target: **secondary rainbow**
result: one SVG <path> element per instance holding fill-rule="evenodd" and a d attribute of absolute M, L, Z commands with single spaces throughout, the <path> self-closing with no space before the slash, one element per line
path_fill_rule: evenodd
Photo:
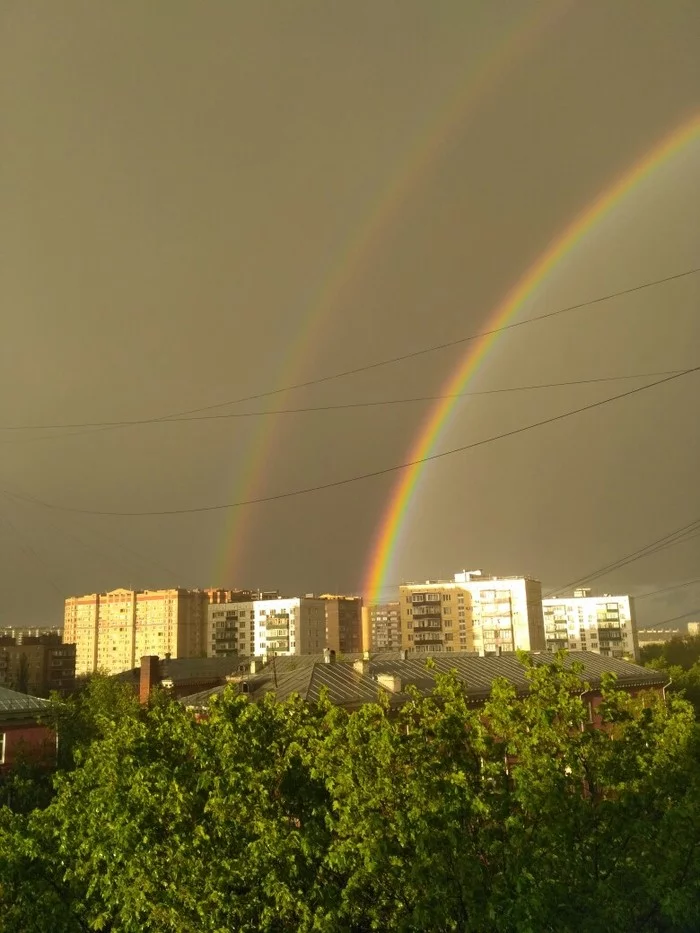
<path fill-rule="evenodd" d="M 358 273 L 363 262 L 376 253 L 378 242 L 394 221 L 402 206 L 457 133 L 465 130 L 468 118 L 473 117 L 491 90 L 540 35 L 572 7 L 572 0 L 557 0 L 538 11 L 536 16 L 518 20 L 496 49 L 470 67 L 464 81 L 419 136 L 379 194 L 371 200 L 369 208 L 341 251 L 336 254 L 304 316 L 297 337 L 286 358 L 279 384 L 286 385 L 303 380 L 303 374 L 321 342 L 325 322 L 330 319 L 332 310 Z M 256 498 L 264 488 L 269 463 L 273 462 L 273 449 L 278 433 L 278 422 L 274 415 L 260 419 L 260 426 L 248 446 L 236 491 L 235 499 L 246 500 Z M 224 553 L 217 571 L 218 579 L 231 580 L 239 570 L 253 509 L 235 509 L 225 530 Z"/>
<path fill-rule="evenodd" d="M 696 113 L 667 135 L 601 193 L 558 234 L 491 313 L 483 329 L 492 332 L 502 328 L 514 318 L 524 303 L 579 241 L 642 181 L 686 146 L 700 137 L 700 113 Z M 426 464 L 421 461 L 432 452 L 459 400 L 453 397 L 440 400 L 427 415 L 410 448 L 406 460 L 411 464 L 400 475 L 393 489 L 376 534 L 365 575 L 364 592 L 367 599 L 372 602 L 380 599 L 415 489 Z M 499 333 L 490 333 L 471 345 L 441 389 L 441 394 L 453 396 L 463 391 L 483 363 L 498 337 Z"/>

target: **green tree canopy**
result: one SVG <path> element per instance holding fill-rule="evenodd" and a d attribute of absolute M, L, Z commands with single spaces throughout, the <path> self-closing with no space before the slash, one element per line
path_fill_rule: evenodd
<path fill-rule="evenodd" d="M 223 933 L 227 931 L 448 931 L 594 933 L 601 931 L 688 931 L 700 929 L 700 795 L 698 731 L 689 705 L 679 698 L 631 697 L 607 681 L 601 709 L 606 728 L 592 730 L 578 675 L 557 664 L 530 669 L 530 695 L 518 700 L 508 684 L 498 682 L 486 707 L 473 708 L 456 678 L 442 676 L 432 697 L 413 696 L 397 713 L 378 702 L 351 714 L 323 702 L 314 708 L 299 701 L 251 703 L 228 687 L 203 722 L 163 696 L 142 709 L 122 695 L 115 715 L 110 688 L 94 686 L 79 712 L 91 736 L 73 741 L 77 766 L 58 774 L 53 802 L 28 814 L 0 810 L 0 931 L 171 931 L 175 933 Z"/>

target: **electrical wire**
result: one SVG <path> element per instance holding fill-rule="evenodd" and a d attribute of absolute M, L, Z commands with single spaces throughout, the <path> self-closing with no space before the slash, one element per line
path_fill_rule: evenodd
<path fill-rule="evenodd" d="M 700 578 L 696 578 L 686 582 L 665 587 L 650 591 L 634 597 L 636 601 L 639 600 L 676 590 L 700 583 Z"/>
<path fill-rule="evenodd" d="M 25 424 L 5 426 L 0 426 L 0 431 L 20 432 L 35 430 L 51 430 L 81 428 L 143 426 L 157 424 L 170 424 L 184 422 L 196 422 L 257 417 L 269 415 L 281 415 L 332 411 L 378 407 L 418 403 L 453 398 L 460 398 L 565 387 L 569 387 L 682 374 L 685 370 L 676 369 L 632 374 L 506 387 L 447 394 L 440 394 L 394 399 L 390 399 L 312 406 L 205 415 L 188 415 L 170 418 L 166 420 L 140 419 L 106 422 L 60 423 L 32 425 Z M 29 441 L 59 439 L 66 435 L 53 435 L 48 437 L 30 438 Z"/>
<path fill-rule="evenodd" d="M 580 302 L 522 320 L 516 321 L 494 328 L 370 363 L 281 387 L 204 406 L 174 412 L 137 421 L 97 422 L 82 422 L 52 427 L 89 427 L 93 429 L 110 430 L 134 425 L 167 421 L 273 396 L 295 390 L 306 388 L 402 362 L 471 342 L 490 336 L 576 311 L 594 307 L 605 302 L 695 275 L 700 273 L 700 266 Z M 8 426 L 10 430 L 36 428 L 49 426 Z"/>
<path fill-rule="evenodd" d="M 612 562 L 586 575 L 553 590 L 546 594 L 547 597 L 553 596 L 562 591 L 573 589 L 590 582 L 613 571 L 675 544 L 684 543 L 697 535 L 693 533 L 700 525 L 700 517 L 687 524 Z"/>
<path fill-rule="evenodd" d="M 59 511 L 80 514 L 132 517 L 141 516 L 158 516 L 203 513 L 296 497 L 335 488 L 394 473 L 417 465 L 442 459 L 504 439 L 522 434 L 540 427 L 561 421 L 584 412 L 594 410 L 608 404 L 640 393 L 700 371 L 700 365 L 682 372 L 572 410 L 468 444 L 399 464 L 304 488 L 236 502 L 186 508 L 134 511 L 119 511 L 75 508 L 46 502 L 39 499 L 6 490 L 1 490 L 11 496 Z"/>

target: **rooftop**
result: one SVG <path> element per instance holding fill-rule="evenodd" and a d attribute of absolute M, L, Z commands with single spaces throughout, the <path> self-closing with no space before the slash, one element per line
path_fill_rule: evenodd
<path fill-rule="evenodd" d="M 5 714 L 19 714 L 32 713 L 44 710 L 50 706 L 50 701 L 14 691 L 0 686 L 0 718 Z"/>
<path fill-rule="evenodd" d="M 467 694 L 474 703 L 482 702 L 489 696 L 494 680 L 503 678 L 514 684 L 519 695 L 525 695 L 529 688 L 525 667 L 515 654 L 481 657 L 472 653 L 462 652 L 404 656 L 401 651 L 381 653 L 366 659 L 326 661 L 316 656 L 279 657 L 267 663 L 258 658 L 254 672 L 241 673 L 232 677 L 239 690 L 255 701 L 272 692 L 280 702 L 295 694 L 312 703 L 318 702 L 324 687 L 332 703 L 351 709 L 375 701 L 383 693 L 392 705 L 400 705 L 408 699 L 406 688 L 411 684 L 424 694 L 432 692 L 437 675 L 455 671 L 466 688 Z M 566 654 L 565 665 L 581 661 L 584 669 L 579 678 L 594 689 L 600 686 L 603 673 L 615 673 L 622 687 L 659 687 L 667 683 L 663 674 L 631 663 L 583 651 Z M 212 697 L 224 692 L 224 685 L 183 698 L 180 702 L 192 709 L 205 709 Z M 551 664 L 555 656 L 549 653 L 534 653 L 530 656 L 536 665 Z M 426 667 L 427 656 L 432 664 Z"/>

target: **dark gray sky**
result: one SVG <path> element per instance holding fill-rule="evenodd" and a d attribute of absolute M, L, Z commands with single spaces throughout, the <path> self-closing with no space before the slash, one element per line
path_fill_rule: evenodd
<path fill-rule="evenodd" d="M 217 403 L 372 362 L 479 331 L 502 296 L 576 213 L 665 134 L 700 110 L 700 6 L 692 0 L 585 2 L 362 0 L 342 3 L 114 2 L 6 0 L 0 11 L 0 253 L 3 311 L 0 422 L 7 425 L 138 419 Z M 448 574 L 463 567 L 537 575 L 547 588 L 560 586 L 700 516 L 698 404 L 700 376 L 691 376 L 656 390 L 427 467 L 397 548 L 390 582 Z M 64 595 L 128 585 L 258 585 L 296 593 L 314 590 L 357 591 L 395 475 L 241 510 L 180 516 L 123 518 L 65 513 L 0 496 L 1 624 L 60 622 Z M 401 462 L 430 408 L 414 405 L 171 424 L 93 432 L 0 432 L 0 488 L 64 506 L 100 510 L 157 510 L 214 504 L 322 483 Z M 503 335 L 470 388 L 478 389 L 686 368 L 700 363 L 699 276 Z M 573 249 L 522 310 L 523 318 L 700 265 L 700 145 L 697 141 L 655 173 Z M 321 405 L 436 394 L 464 347 L 221 411 Z M 454 447 L 615 394 L 641 381 L 482 397 L 460 402 L 437 447 Z M 595 586 L 638 593 L 700 576 L 700 537 L 618 571 Z M 700 585 L 640 602 L 640 620 L 653 622 L 700 608 Z M 265 466 L 252 487 L 244 475 L 262 428 Z M 370 230 L 375 233 L 345 266 L 341 257 Z"/>

